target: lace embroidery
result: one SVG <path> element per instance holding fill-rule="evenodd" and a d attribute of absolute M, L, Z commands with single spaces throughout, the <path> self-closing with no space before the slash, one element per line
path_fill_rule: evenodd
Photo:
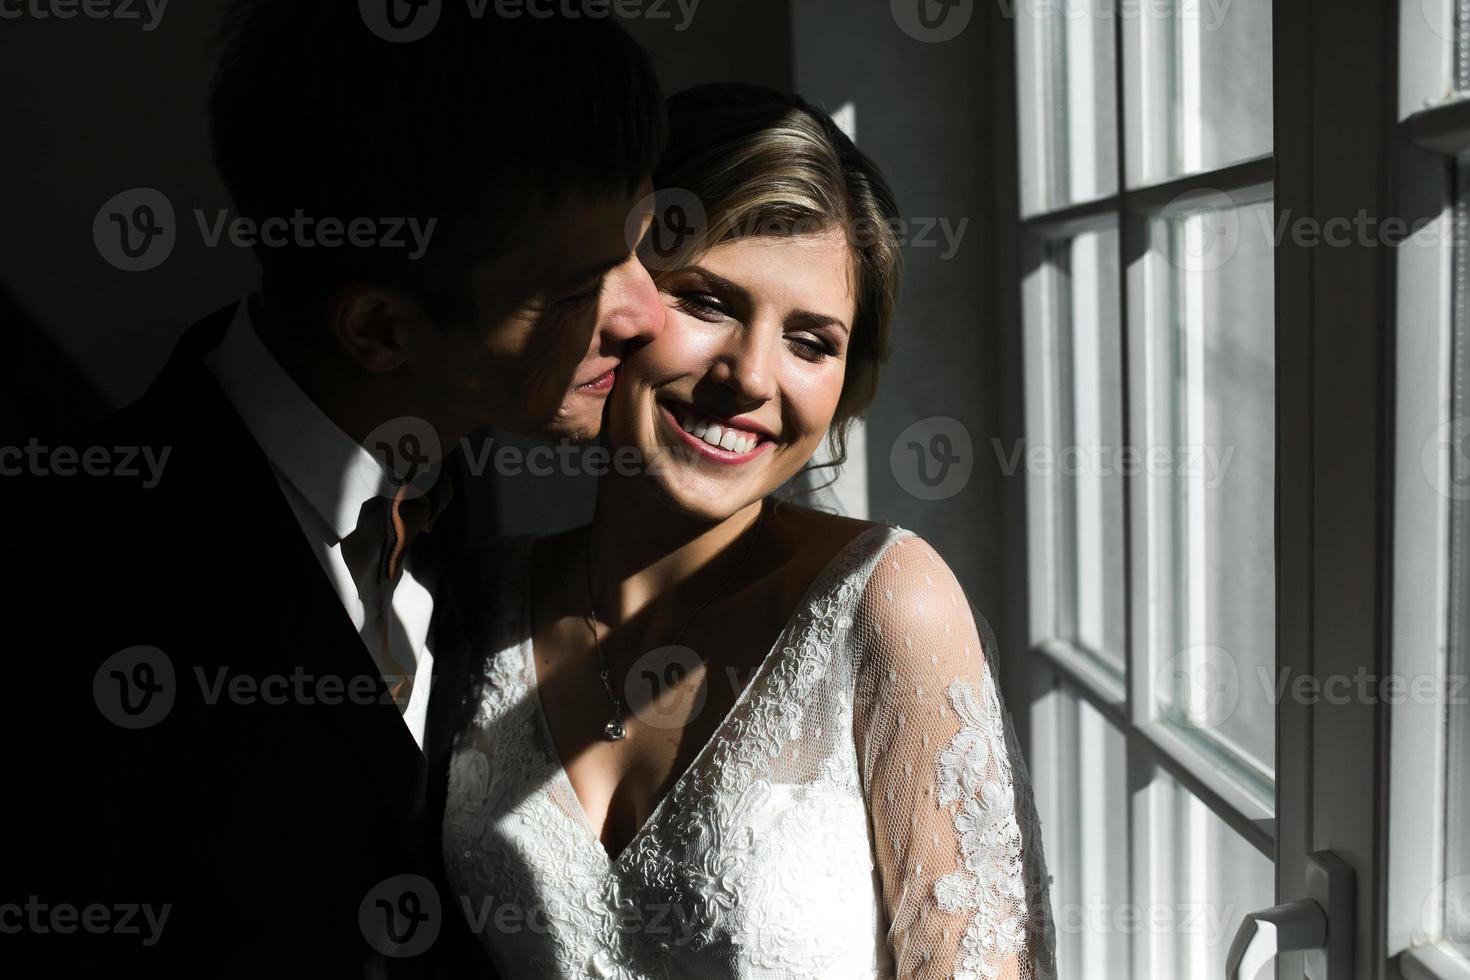
<path fill-rule="evenodd" d="M 770 655 L 714 736 L 618 858 L 610 862 L 585 819 L 542 729 L 521 605 L 528 538 L 501 557 L 500 606 L 471 727 L 460 740 L 453 763 L 444 841 L 449 873 L 493 959 L 516 975 L 542 978 L 803 977 L 885 980 L 896 975 L 885 937 L 885 920 L 854 723 L 854 610 L 882 554 L 909 532 L 878 527 L 860 536 L 821 574 Z M 943 754 L 925 753 L 944 775 L 930 792 L 959 807 L 953 825 L 964 868 L 933 887 L 941 908 L 973 912 L 963 945 L 942 975 L 992 977 L 980 965 L 1002 948 L 1020 949 L 1034 925 L 1010 897 L 1046 885 L 1038 879 L 1015 885 L 1040 837 L 1025 841 L 1030 795 L 1022 795 L 1004 823 L 980 802 L 1002 805 L 984 786 L 1010 780 L 1008 731 L 993 691 L 959 685 L 972 711 L 954 705 L 963 727 Z M 537 918 L 538 926 L 502 928 L 485 915 L 509 908 Z M 1026 963 L 1024 980 L 1045 975 Z"/>
<path fill-rule="evenodd" d="M 1028 949 L 1028 929 L 1040 932 L 1037 948 L 1052 949 L 1049 917 L 1040 925 L 1018 913 L 1048 902 L 1046 888 L 1050 883 L 1038 854 L 1028 865 L 1026 849 L 1011 790 L 1014 780 L 1007 735 L 1008 726 L 990 674 L 986 671 L 977 703 L 974 687 L 964 681 L 952 681 L 947 690 L 948 700 L 963 726 L 937 758 L 939 806 L 959 804 L 953 818 L 964 869 L 943 876 L 935 883 L 934 896 L 942 911 L 974 913 L 961 941 L 955 980 L 995 979 L 1006 956 Z M 1033 841 L 1040 840 L 1039 823 L 1026 795 Z M 1042 977 L 1055 975 L 1054 962 L 1036 963 Z"/>

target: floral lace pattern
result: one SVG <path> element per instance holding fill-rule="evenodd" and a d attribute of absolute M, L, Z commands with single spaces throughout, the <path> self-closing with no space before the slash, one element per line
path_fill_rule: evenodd
<path fill-rule="evenodd" d="M 946 704 L 898 705 L 884 693 L 903 665 L 881 673 L 876 649 L 905 648 L 902 634 L 891 644 L 878 640 L 892 616 L 871 616 L 880 564 L 921 541 L 901 529 L 879 526 L 859 534 L 824 571 L 714 735 L 616 860 L 607 855 L 560 766 L 535 693 L 524 585 L 529 539 L 510 541 L 494 556 L 501 604 L 488 643 L 474 721 L 460 737 L 453 757 L 444 840 L 446 867 L 471 923 L 502 973 L 518 977 L 890 978 L 898 975 L 992 977 L 1009 961 L 1021 980 L 1048 975 L 1052 943 L 1034 812 L 1003 709 L 985 668 L 953 676 Z M 928 801 L 922 812 L 944 820 L 948 864 L 925 849 L 930 868 L 952 867 L 920 892 L 904 886 L 908 878 L 932 875 L 914 853 L 915 836 L 891 820 L 914 793 Z M 927 940 L 930 930 L 950 931 L 950 915 L 964 924 L 948 946 Z M 916 731 L 924 760 L 919 770 L 901 751 Z M 884 584 L 889 602 L 921 598 Z M 888 723 L 894 708 L 909 727 Z M 937 724 L 919 723 L 938 706 Z"/>

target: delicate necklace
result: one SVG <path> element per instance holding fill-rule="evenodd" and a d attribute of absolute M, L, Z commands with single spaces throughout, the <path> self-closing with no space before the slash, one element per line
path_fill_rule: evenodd
<path fill-rule="evenodd" d="M 592 560 L 590 531 L 585 557 L 588 610 L 585 618 L 593 639 L 598 659 L 600 680 L 612 705 L 612 714 L 603 727 L 603 737 L 609 741 L 622 740 L 626 734 L 622 710 L 622 701 L 615 692 L 596 628 L 597 616 L 592 587 L 591 568 Z M 676 645 L 696 617 L 728 588 L 746 564 L 754 550 L 764 514 L 764 504 L 762 504 L 755 525 L 750 545 L 739 563 L 717 591 L 691 613 L 670 644 Z"/>

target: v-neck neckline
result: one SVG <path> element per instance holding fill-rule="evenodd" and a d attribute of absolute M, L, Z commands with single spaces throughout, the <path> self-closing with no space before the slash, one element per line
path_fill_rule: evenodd
<path fill-rule="evenodd" d="M 860 543 L 879 531 L 892 531 L 894 526 L 877 524 L 857 533 L 832 556 L 808 585 L 750 679 L 690 762 L 661 796 L 649 814 L 615 856 L 607 848 L 571 781 L 554 739 L 541 695 L 534 650 L 534 624 L 531 582 L 533 538 L 523 550 L 522 634 L 519 649 L 545 749 L 556 772 L 554 777 L 569 796 L 576 809 L 575 821 L 584 831 L 611 868 L 617 867 L 659 821 L 670 800 L 676 796 L 711 751 L 732 720 L 780 662 L 783 647 L 797 648 L 785 642 L 814 597 Z"/>

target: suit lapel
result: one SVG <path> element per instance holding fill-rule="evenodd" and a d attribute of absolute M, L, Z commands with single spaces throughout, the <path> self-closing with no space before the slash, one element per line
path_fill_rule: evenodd
<path fill-rule="evenodd" d="M 208 564 L 228 580 L 221 585 L 253 607 L 245 614 L 261 616 L 278 641 L 274 651 L 263 651 L 259 662 L 234 666 L 265 673 L 301 671 L 311 679 L 340 678 L 343 691 L 372 689 L 371 698 L 343 696 L 338 704 L 309 704 L 307 714 L 322 723 L 324 739 L 317 747 L 304 742 L 303 751 L 319 751 L 325 764 L 337 764 L 339 749 L 355 759 L 393 817 L 416 864 L 425 862 L 424 820 L 425 760 L 389 694 L 379 671 L 300 528 L 268 462 L 203 363 L 203 356 L 220 341 L 233 310 L 209 318 L 187 333 L 147 398 L 155 400 L 176 436 L 173 470 L 180 482 L 175 490 L 216 516 L 205 527 L 231 524 L 228 533 L 203 532 Z"/>

